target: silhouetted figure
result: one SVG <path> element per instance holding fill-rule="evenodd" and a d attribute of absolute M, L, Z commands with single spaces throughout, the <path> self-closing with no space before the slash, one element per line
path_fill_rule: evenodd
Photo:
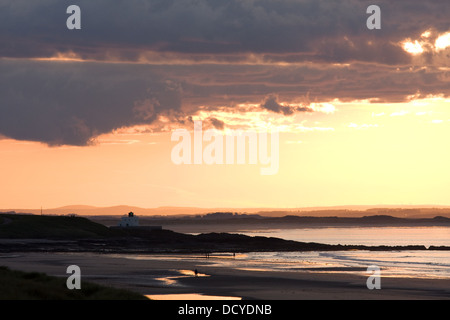
<path fill-rule="evenodd" d="M 195 276 L 196 278 L 198 275 L 198 270 L 196 269 L 194 270 Z"/>

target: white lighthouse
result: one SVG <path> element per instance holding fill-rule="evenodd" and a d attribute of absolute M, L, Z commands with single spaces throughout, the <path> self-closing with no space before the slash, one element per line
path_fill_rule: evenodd
<path fill-rule="evenodd" d="M 120 222 L 118 226 L 121 227 L 135 227 L 139 226 L 139 220 L 137 216 L 135 216 L 133 212 L 129 212 L 127 216 L 122 217 Z"/>

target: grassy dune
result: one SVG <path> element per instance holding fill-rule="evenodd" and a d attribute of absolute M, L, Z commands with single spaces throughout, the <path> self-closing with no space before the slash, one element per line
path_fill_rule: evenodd
<path fill-rule="evenodd" d="M 42 273 L 32 272 L 26 272 L 11 270 L 6 267 L 0 267 L 0 300 L 93 300 L 145 300 L 147 298 L 139 294 L 125 290 L 107 287 L 83 281 L 81 283 L 81 289 L 77 290 L 69 290 L 66 285 L 66 278 L 52 277 Z"/>
<path fill-rule="evenodd" d="M 55 238 L 62 239 L 97 238 L 105 238 L 117 235 L 117 231 L 112 230 L 105 226 L 91 221 L 89 219 L 81 217 L 59 216 L 48 216 L 17 214 L 0 214 L 0 238 L 35 238 L 50 239 Z"/>

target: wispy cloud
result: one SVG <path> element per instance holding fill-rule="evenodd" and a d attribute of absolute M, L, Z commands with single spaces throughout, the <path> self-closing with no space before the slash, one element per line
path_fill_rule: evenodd
<path fill-rule="evenodd" d="M 352 122 L 347 126 L 350 128 L 359 129 L 357 130 L 362 129 L 377 128 L 380 126 L 377 124 L 357 124 Z"/>

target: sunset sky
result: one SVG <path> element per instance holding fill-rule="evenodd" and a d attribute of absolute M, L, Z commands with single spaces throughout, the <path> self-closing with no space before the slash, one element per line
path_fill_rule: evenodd
<path fill-rule="evenodd" d="M 381 29 L 368 30 L 366 9 L 374 1 L 288 0 L 120 0 L 116 1 L 0 0 L 0 208 L 48 208 L 78 204 L 99 206 L 130 205 L 149 208 L 163 206 L 230 207 L 268 207 L 281 208 L 365 204 L 419 205 L 423 204 L 450 205 L 450 2 L 446 0 L 375 1 L 381 9 Z M 177 143 L 171 140 L 172 131 L 179 129 L 193 130 L 193 120 L 202 120 L 204 130 L 214 128 L 225 134 L 235 130 L 279 133 L 279 168 L 275 175 L 260 175 L 261 164 L 174 164 L 170 153 Z M 72 4 L 81 7 L 81 30 L 68 30 L 66 8 Z"/>

